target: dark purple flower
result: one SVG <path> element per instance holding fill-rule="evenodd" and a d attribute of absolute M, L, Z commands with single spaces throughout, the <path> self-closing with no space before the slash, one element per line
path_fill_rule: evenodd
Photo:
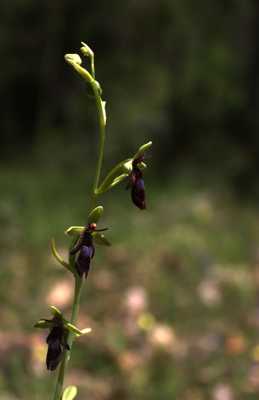
<path fill-rule="evenodd" d="M 86 279 L 90 268 L 90 262 L 94 255 L 95 249 L 93 243 L 91 243 L 91 244 L 87 246 L 85 245 L 82 246 L 79 253 L 76 263 L 76 268 L 79 275 L 82 276 L 83 276 L 84 273 Z"/>
<path fill-rule="evenodd" d="M 63 325 L 61 323 L 60 325 L 54 326 L 47 337 L 46 341 L 48 345 L 48 348 L 46 360 L 47 369 L 52 371 L 55 370 L 62 359 L 65 350 L 69 349 L 69 347 L 66 341 L 67 336 L 67 332 Z"/>
<path fill-rule="evenodd" d="M 89 271 L 91 259 L 94 257 L 95 252 L 95 248 L 93 242 L 92 232 L 96 230 L 96 224 L 89 224 L 85 229 L 74 248 L 70 251 L 70 254 L 74 254 L 79 253 L 76 260 L 75 265 L 76 269 L 81 278 L 84 274 L 86 279 Z"/>
<path fill-rule="evenodd" d="M 145 194 L 145 188 L 144 183 L 143 174 L 139 167 L 138 166 L 139 163 L 143 161 L 143 157 L 133 160 L 133 168 L 130 177 L 131 197 L 134 204 L 141 210 L 146 209 Z"/>

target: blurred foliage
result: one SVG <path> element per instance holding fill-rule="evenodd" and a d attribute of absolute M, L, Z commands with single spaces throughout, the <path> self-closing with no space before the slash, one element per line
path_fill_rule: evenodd
<path fill-rule="evenodd" d="M 91 159 L 96 138 L 93 114 L 94 106 L 86 95 L 85 87 L 64 64 L 63 55 L 79 47 L 80 40 L 84 40 L 95 50 L 97 61 L 97 79 L 103 83 L 105 96 L 108 100 L 108 128 L 109 142 L 107 160 L 126 154 L 143 141 L 151 137 L 154 141 L 155 165 L 164 171 L 166 167 L 174 173 L 190 164 L 203 173 L 222 174 L 244 194 L 243 188 L 254 190 L 258 164 L 258 129 L 259 49 L 258 45 L 259 23 L 259 6 L 256 0 L 221 0 L 217 2 L 182 0 L 128 0 L 123 2 L 98 0 L 94 2 L 72 1 L 61 1 L 3 0 L 1 4 L 1 44 L 2 54 L 1 79 L 2 107 L 0 112 L 2 163 L 6 160 L 42 163 L 45 167 L 60 164 L 70 167 L 77 161 L 80 166 L 84 159 Z"/>
<path fill-rule="evenodd" d="M 240 207 L 232 197 L 221 191 L 202 189 L 185 177 L 173 182 L 173 188 L 156 187 L 147 178 L 148 194 L 148 211 L 144 213 L 132 208 L 129 192 L 122 187 L 105 198 L 105 217 L 102 224 L 110 228 L 107 234 L 113 245 L 110 249 L 98 248 L 84 293 L 78 324 L 80 328 L 92 326 L 92 333 L 78 340 L 73 353 L 67 383 L 79 385 L 79 399 L 90 398 L 94 400 L 141 399 L 221 400 L 257 399 L 259 391 L 259 349 L 258 336 L 259 322 L 258 305 L 259 298 L 258 209 Z M 26 173 L 8 173 L 0 174 L 0 183 L 17 179 L 19 190 L 13 191 L 11 185 L 3 195 L 0 202 L 2 235 L 0 240 L 1 258 L 0 300 L 1 304 L 0 354 L 1 358 L 0 397 L 9 400 L 41 400 L 49 397 L 54 383 L 53 376 L 45 369 L 46 335 L 33 329 L 34 322 L 41 316 L 48 317 L 48 304 L 55 304 L 69 316 L 73 288 L 72 277 L 51 257 L 49 242 L 50 236 L 55 236 L 58 248 L 65 258 L 68 238 L 62 233 L 71 224 L 80 224 L 84 215 L 85 203 L 80 179 L 74 184 L 73 191 L 68 190 L 66 176 L 42 174 L 40 183 L 34 170 Z"/>

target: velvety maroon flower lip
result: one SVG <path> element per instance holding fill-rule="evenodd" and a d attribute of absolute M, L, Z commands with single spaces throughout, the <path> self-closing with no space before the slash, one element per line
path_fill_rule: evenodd
<path fill-rule="evenodd" d="M 69 346 L 66 342 L 66 338 L 67 334 L 65 329 L 64 329 L 63 325 L 57 325 L 59 326 L 54 326 L 47 337 L 46 341 L 48 345 L 48 350 L 46 360 L 47 369 L 52 371 L 55 370 L 62 359 L 64 351 L 69 350 Z"/>
<path fill-rule="evenodd" d="M 146 209 L 145 192 L 145 187 L 144 183 L 143 174 L 141 170 L 138 165 L 144 160 L 144 156 L 141 156 L 140 158 L 134 159 L 132 164 L 133 166 L 132 172 L 129 176 L 130 180 L 129 185 L 131 188 L 131 198 L 133 203 L 141 210 Z"/>
<path fill-rule="evenodd" d="M 85 245 L 83 245 L 80 250 L 79 255 L 76 262 L 76 268 L 79 275 L 82 276 L 85 274 L 85 277 L 86 279 L 90 268 L 90 262 L 94 255 L 95 251 L 93 244 L 91 244 L 87 246 Z"/>
<path fill-rule="evenodd" d="M 91 260 L 94 256 L 95 252 L 95 245 L 94 247 L 92 232 L 99 232 L 104 231 L 108 228 L 100 229 L 96 229 L 96 223 L 92 223 L 87 225 L 81 236 L 76 244 L 73 249 L 70 250 L 70 254 L 73 255 L 79 252 L 75 265 L 76 269 L 81 278 L 84 274 L 85 278 L 87 278 L 90 267 Z"/>

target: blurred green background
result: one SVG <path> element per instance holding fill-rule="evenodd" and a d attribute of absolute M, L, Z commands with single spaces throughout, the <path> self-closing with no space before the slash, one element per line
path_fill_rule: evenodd
<path fill-rule="evenodd" d="M 107 102 L 108 124 L 104 167 L 106 171 L 118 161 L 131 155 L 144 141 L 153 140 L 153 148 L 146 176 L 148 210 L 144 213 L 133 207 L 124 184 L 104 196 L 105 216 L 102 225 L 111 227 L 107 235 L 114 245 L 108 249 L 98 249 L 85 289 L 78 323 L 80 327 L 91 326 L 94 331 L 75 346 L 66 382 L 79 385 L 78 399 L 105 400 L 256 400 L 259 394 L 259 192 L 258 187 L 259 147 L 259 3 L 255 0 L 221 0 L 216 2 L 201 0 L 137 0 L 115 1 L 1 0 L 0 40 L 1 46 L 0 92 L 2 97 L 0 113 L 0 179 L 1 185 L 0 208 L 0 298 L 1 302 L 0 353 L 0 400 L 50 400 L 55 378 L 45 368 L 45 334 L 31 328 L 36 320 L 49 315 L 48 304 L 55 304 L 69 316 L 73 284 L 71 277 L 56 264 L 50 254 L 49 241 L 53 236 L 65 258 L 68 241 L 63 232 L 68 226 L 84 224 L 97 149 L 97 130 L 95 105 L 84 84 L 64 61 L 64 54 L 78 51 L 82 39 L 95 50 L 97 79 L 101 82 Z"/>

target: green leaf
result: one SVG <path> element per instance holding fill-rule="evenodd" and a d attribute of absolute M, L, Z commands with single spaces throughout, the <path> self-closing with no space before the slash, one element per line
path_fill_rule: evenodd
<path fill-rule="evenodd" d="M 85 227 L 83 226 L 72 226 L 68 228 L 65 232 L 66 235 L 73 236 L 78 236 L 84 231 Z"/>
<path fill-rule="evenodd" d="M 107 246 L 111 246 L 111 243 L 105 238 L 107 237 L 103 236 L 105 235 L 98 232 L 93 232 L 92 235 L 95 243 L 101 245 Z"/>
<path fill-rule="evenodd" d="M 101 217 L 103 213 L 104 209 L 102 206 L 97 206 L 99 207 L 94 208 L 90 213 L 88 217 L 88 222 L 89 224 L 93 223 L 97 223 Z"/>
<path fill-rule="evenodd" d="M 78 391 L 76 386 L 72 385 L 65 388 L 65 389 L 62 396 L 62 400 L 73 400 L 76 396 Z"/>

